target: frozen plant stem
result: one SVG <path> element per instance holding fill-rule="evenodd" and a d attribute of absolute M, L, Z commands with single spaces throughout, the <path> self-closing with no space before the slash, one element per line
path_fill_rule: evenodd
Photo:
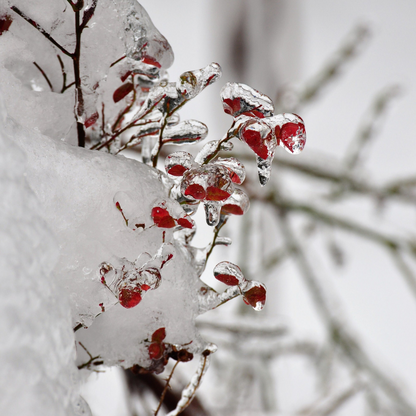
<path fill-rule="evenodd" d="M 162 393 L 160 399 L 158 406 L 154 414 L 154 416 L 158 416 L 157 415 L 163 403 L 167 391 L 170 386 L 170 384 L 169 384 L 172 378 L 174 372 L 176 368 L 180 361 L 176 361 L 175 365 L 174 365 L 168 378 L 166 381 L 166 383 Z"/>
<path fill-rule="evenodd" d="M 83 94 L 81 86 L 80 66 L 81 46 L 81 35 L 94 13 L 98 0 L 93 0 L 91 5 L 88 9 L 84 10 L 83 17 L 81 22 L 80 12 L 84 6 L 84 0 L 78 0 L 75 4 L 70 0 L 66 0 L 71 6 L 75 14 L 75 37 L 76 35 L 75 49 L 73 53 L 70 52 L 61 45 L 48 33 L 38 24 L 15 6 L 11 6 L 11 9 L 35 28 L 63 53 L 71 58 L 73 62 L 75 85 L 76 92 L 75 95 L 75 115 L 77 123 L 78 146 L 85 147 L 85 135 L 84 124 L 78 120 L 84 115 L 84 105 Z M 65 90 L 65 77 L 64 80 L 64 85 L 62 92 Z"/>

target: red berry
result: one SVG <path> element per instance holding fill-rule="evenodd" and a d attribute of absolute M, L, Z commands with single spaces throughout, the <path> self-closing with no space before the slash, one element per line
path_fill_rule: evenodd
<path fill-rule="evenodd" d="M 169 213 L 166 209 L 159 207 L 154 207 L 151 212 L 151 215 L 154 222 L 157 227 L 164 228 L 171 228 L 175 227 L 175 220 L 171 217 Z"/>
<path fill-rule="evenodd" d="M 119 300 L 121 305 L 125 308 L 131 308 L 139 304 L 142 299 L 141 294 L 141 290 L 138 288 L 122 288 L 119 294 Z"/>

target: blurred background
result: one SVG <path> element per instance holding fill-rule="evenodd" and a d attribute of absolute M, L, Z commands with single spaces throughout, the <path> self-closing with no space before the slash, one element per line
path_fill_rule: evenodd
<path fill-rule="evenodd" d="M 293 156 L 278 148 L 270 182 L 262 189 L 258 183 L 254 156 L 246 147 L 236 144 L 233 154 L 242 160 L 248 171 L 245 187 L 251 198 L 251 209 L 244 217 L 232 218 L 221 232 L 233 239 L 233 246 L 215 249 L 203 278 L 217 288 L 211 272 L 217 261 L 228 260 L 237 263 L 247 277 L 264 282 L 268 288 L 266 308 L 261 312 L 254 312 L 238 299 L 201 317 L 199 324 L 203 336 L 220 347 L 199 391 L 197 404 L 191 415 L 416 415 L 416 157 L 416 74 L 416 3 L 408 0 L 338 0 L 198 0 L 140 0 L 156 26 L 172 45 L 176 59 L 169 72 L 171 81 L 187 70 L 200 68 L 215 60 L 222 66 L 224 76 L 180 112 L 182 119 L 192 118 L 204 122 L 210 129 L 209 140 L 220 139 L 230 126 L 232 119 L 222 111 L 219 90 L 228 81 L 242 82 L 268 95 L 275 101 L 276 112 L 295 112 L 305 120 L 308 144 L 302 154 Z M 130 395 L 122 371 L 113 370 L 92 375 L 82 391 L 95 416 L 151 415 L 158 402 L 151 389 L 141 388 Z M 194 363 L 178 366 L 171 387 L 179 392 L 192 375 Z M 212 234 L 200 214 L 198 237 L 193 243 L 202 247 L 211 240 Z"/>

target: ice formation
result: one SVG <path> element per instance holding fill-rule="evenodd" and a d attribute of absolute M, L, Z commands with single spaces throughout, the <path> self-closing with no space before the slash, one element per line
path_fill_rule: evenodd
<path fill-rule="evenodd" d="M 184 151 L 173 152 L 165 160 L 165 173 L 155 169 L 164 144 L 191 144 L 202 140 L 209 134 L 206 125 L 196 120 L 180 120 L 177 111 L 221 76 L 221 67 L 214 62 L 201 69 L 184 72 L 176 82 L 168 82 L 166 70 L 174 60 L 171 48 L 136 0 L 95 0 L 61 3 L 49 0 L 33 4 L 24 0 L 11 0 L 0 6 L 0 66 L 2 110 L 1 141 L 3 160 L 0 181 L 4 195 L 2 225 L 3 258 L 2 331 L 1 360 L 6 360 L 2 366 L 13 381 L 7 384 L 7 400 L 1 400 L 1 414 L 27 414 L 29 406 L 39 414 L 88 414 L 88 408 L 76 392 L 76 369 L 94 369 L 101 365 L 119 365 L 125 368 L 143 368 L 150 372 L 161 373 L 169 358 L 186 362 L 200 354 L 200 365 L 172 416 L 193 398 L 215 348 L 201 338 L 195 326 L 196 317 L 241 294 L 245 303 L 255 310 L 262 310 L 266 297 L 266 288 L 260 282 L 246 280 L 237 266 L 227 262 L 218 264 L 213 275 L 229 287 L 222 292 L 215 291 L 199 279 L 213 248 L 218 244 L 229 245 L 231 241 L 218 235 L 230 215 L 242 215 L 249 209 L 249 198 L 241 188 L 246 175 L 243 163 L 232 157 L 218 157 L 220 152 L 233 150 L 231 140 L 235 137 L 247 143 L 257 156 L 260 181 L 263 186 L 269 177 L 275 149 L 279 144 L 292 153 L 298 153 L 306 143 L 303 119 L 293 114 L 273 115 L 274 107 L 270 98 L 243 84 L 227 83 L 221 93 L 225 110 L 234 120 L 224 139 L 208 142 L 195 157 Z M 196 248 L 191 245 L 197 227 L 192 217 L 199 205 L 204 205 L 207 223 L 214 228 L 213 240 L 206 248 Z M 13 365 L 20 361 L 25 362 L 31 377 L 26 382 L 25 400 L 19 400 L 20 376 Z M 140 145 L 142 163 L 119 155 L 122 150 Z"/>

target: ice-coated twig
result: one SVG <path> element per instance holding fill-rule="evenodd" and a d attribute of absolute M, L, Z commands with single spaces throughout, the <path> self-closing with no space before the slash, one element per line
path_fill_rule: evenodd
<path fill-rule="evenodd" d="M 158 406 L 154 413 L 154 416 L 157 416 L 160 409 L 162 405 L 169 387 L 170 387 L 170 382 L 174 373 L 175 370 L 180 361 L 177 361 L 173 367 L 167 380 L 166 379 L 166 383 L 162 393 L 160 399 Z"/>
<path fill-rule="evenodd" d="M 198 314 L 202 314 L 208 311 L 216 308 L 232 299 L 233 299 L 242 294 L 239 286 L 229 286 L 226 290 L 221 293 L 219 293 L 214 290 L 210 288 L 203 288 L 208 292 L 200 295 L 199 306 L 199 310 Z"/>
<path fill-rule="evenodd" d="M 258 324 L 254 325 L 245 323 L 245 320 L 241 320 L 237 323 L 226 323 L 206 321 L 197 321 L 197 327 L 200 328 L 212 329 L 212 330 L 229 333 L 234 335 L 248 337 L 246 336 L 255 337 L 281 337 L 287 333 L 287 328 L 284 324 L 271 327 L 258 326 Z"/>
<path fill-rule="evenodd" d="M 297 94 L 295 103 L 288 108 L 288 105 L 284 103 L 279 103 L 280 100 L 276 100 L 275 104 L 285 108 L 285 111 L 296 112 L 300 106 L 307 104 L 316 99 L 323 89 L 338 76 L 345 65 L 356 56 L 359 49 L 370 34 L 369 28 L 365 25 L 360 24 L 356 26 L 348 36 L 346 40 L 334 54 L 319 72 L 308 81 L 303 89 Z"/>
<path fill-rule="evenodd" d="M 400 389 L 374 364 L 361 347 L 357 339 L 350 333 L 345 321 L 341 321 L 339 317 L 339 312 L 335 315 L 336 308 L 331 307 L 335 304 L 335 300 L 333 296 L 329 297 L 326 289 L 320 283 L 301 246 L 297 241 L 286 214 L 285 210 L 278 210 L 277 215 L 282 233 L 287 243 L 291 248 L 293 256 L 296 260 L 296 264 L 314 302 L 316 308 L 327 328 L 332 343 L 339 346 L 346 360 L 352 368 L 357 370 L 370 377 L 373 383 L 379 387 L 390 399 L 396 410 L 396 414 L 401 416 L 416 415 L 416 410 L 407 400 L 403 395 Z"/>
<path fill-rule="evenodd" d="M 306 414 L 316 416 L 328 416 L 332 415 L 342 406 L 356 395 L 364 390 L 366 386 L 365 383 L 358 381 L 354 380 L 354 382 L 349 386 L 337 392 L 330 397 L 323 400 L 320 400 L 315 404 L 300 412 L 300 414 Z"/>
<path fill-rule="evenodd" d="M 382 118 L 385 115 L 389 102 L 399 94 L 400 89 L 396 84 L 383 89 L 374 99 L 371 105 L 368 117 L 364 120 L 363 124 L 359 127 L 357 135 L 351 144 L 344 157 L 345 166 L 347 170 L 351 170 L 356 167 L 360 160 L 362 154 L 367 145 L 374 137 Z"/>
<path fill-rule="evenodd" d="M 176 416 L 180 414 L 191 402 L 194 398 L 199 387 L 201 383 L 202 379 L 209 367 L 210 361 L 210 355 L 216 351 L 217 347 L 213 344 L 209 344 L 206 348 L 202 353 L 198 367 L 196 372 L 187 386 L 182 392 L 181 398 L 176 407 L 173 411 L 169 412 L 167 416 Z"/>

